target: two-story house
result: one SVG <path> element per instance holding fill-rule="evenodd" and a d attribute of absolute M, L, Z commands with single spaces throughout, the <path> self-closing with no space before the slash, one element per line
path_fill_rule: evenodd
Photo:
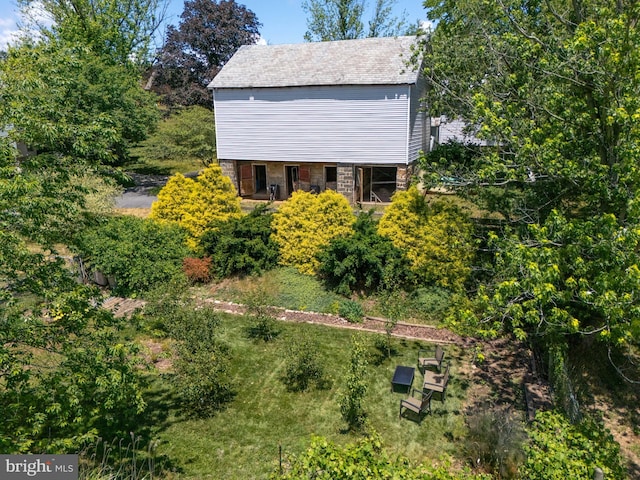
<path fill-rule="evenodd" d="M 340 192 L 351 202 L 389 202 L 394 190 L 406 189 L 412 169 L 420 151 L 428 149 L 430 122 L 420 104 L 425 86 L 417 67 L 411 63 L 416 37 L 393 37 L 283 45 L 253 45 L 241 47 L 209 85 L 214 99 L 218 159 L 224 173 L 232 179 L 242 197 L 268 198 L 270 187 L 275 187 L 277 199 L 284 199 L 297 189 L 320 191 L 330 189 Z"/>

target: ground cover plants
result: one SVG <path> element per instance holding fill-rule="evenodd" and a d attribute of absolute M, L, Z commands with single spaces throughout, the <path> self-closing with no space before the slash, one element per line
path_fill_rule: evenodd
<path fill-rule="evenodd" d="M 373 295 L 360 297 L 354 296 L 349 299 L 325 289 L 322 282 L 314 277 L 302 274 L 290 267 L 279 267 L 263 275 L 243 278 L 231 278 L 196 288 L 200 298 L 208 298 L 245 304 L 252 302 L 254 290 L 261 290 L 270 305 L 288 309 L 338 314 L 346 318 L 352 317 L 357 320 L 362 314 L 377 317 L 393 317 L 397 320 L 420 324 L 439 325 L 445 317 L 447 310 L 451 305 L 451 292 L 437 287 L 415 289 L 411 292 L 399 292 L 393 293 L 381 291 Z"/>

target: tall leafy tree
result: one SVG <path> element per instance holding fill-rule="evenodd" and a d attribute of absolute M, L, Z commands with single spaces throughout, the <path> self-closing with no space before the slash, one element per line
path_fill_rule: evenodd
<path fill-rule="evenodd" d="M 0 66 L 0 82 L 3 86 L 3 99 L 0 109 L 0 125 L 12 125 L 11 137 L 39 153 L 52 153 L 70 157 L 77 161 L 88 161 L 94 166 L 101 164 L 119 164 L 127 158 L 129 146 L 142 140 L 157 121 L 157 110 L 153 96 L 141 88 L 141 64 L 146 58 L 147 47 L 156 26 L 157 0 L 81 0 L 71 3 L 60 0 L 47 0 L 39 6 L 52 21 L 52 25 L 36 25 L 38 35 L 34 36 L 25 31 L 21 42 L 9 48 L 6 60 Z M 32 8 L 34 1 L 22 0 L 22 9 Z"/>
<path fill-rule="evenodd" d="M 150 85 L 163 96 L 164 101 L 168 106 L 181 105 L 199 105 L 211 109 L 212 101 L 206 87 L 222 67 L 242 45 L 253 44 L 259 39 L 259 29 L 261 25 L 254 12 L 239 4 L 234 0 L 186 0 L 178 27 L 169 27 L 165 44 L 159 54 L 157 62 L 151 74 Z"/>
<path fill-rule="evenodd" d="M 635 1 L 532 2 L 508 1 L 493 3 L 426 0 L 428 16 L 439 23 L 426 50 L 433 113 L 455 113 L 481 128 L 478 134 L 495 141 L 498 146 L 473 159 L 462 180 L 460 192 L 503 214 L 509 228 L 490 238 L 496 253 L 496 274 L 492 283 L 480 289 L 477 308 L 459 312 L 489 334 L 508 329 L 523 337 L 534 331 L 556 341 L 571 333 L 596 335 L 612 346 L 629 347 L 637 341 L 640 324 L 638 258 L 640 159 L 638 120 L 640 116 L 640 32 L 637 27 L 640 11 Z M 433 163 L 425 166 L 433 174 Z"/>
<path fill-rule="evenodd" d="M 151 38 L 163 19 L 163 11 L 159 0 L 19 0 L 18 3 L 25 12 L 34 7 L 44 12 L 51 23 L 42 23 L 35 25 L 45 37 L 57 37 L 69 43 L 80 43 L 89 48 L 96 54 L 107 55 L 118 63 L 143 62 L 147 60 L 148 50 Z"/>
<path fill-rule="evenodd" d="M 408 30 L 406 20 L 406 11 L 399 16 L 393 16 L 393 8 L 398 0 L 376 0 L 372 16 L 368 23 L 368 37 L 388 37 L 406 34 Z"/>
<path fill-rule="evenodd" d="M 126 24 L 129 18 L 124 2 L 104 2 L 104 15 L 83 30 L 78 24 L 88 12 L 78 4 L 55 17 L 54 27 L 42 29 L 36 39 L 26 38 L 8 49 L 7 55 L 0 63 L 0 129 L 9 135 L 0 139 L 0 368 L 0 406 L 4 420 L 0 428 L 0 449 L 9 452 L 63 451 L 77 448 L 84 441 L 102 435 L 112 436 L 130 431 L 137 414 L 144 408 L 136 345 L 121 340 L 117 333 L 123 322 L 99 308 L 101 292 L 79 285 L 58 251 L 58 245 L 70 242 L 71 235 L 88 223 L 85 199 L 96 187 L 80 179 L 103 171 L 103 166 L 122 160 L 128 141 L 142 138 L 155 118 L 155 107 L 150 96 L 141 90 L 139 69 L 132 60 L 140 45 L 114 26 Z M 16 141 L 27 145 L 31 151 L 27 156 L 15 149 Z M 137 29 L 142 44 L 147 33 Z"/>
<path fill-rule="evenodd" d="M 366 0 L 305 0 L 302 5 L 303 9 L 307 12 L 307 31 L 304 36 L 306 41 L 322 41 L 345 40 L 367 37 L 379 37 L 399 35 L 406 29 L 405 12 L 401 17 L 391 16 L 396 0 L 376 0 L 372 16 L 366 28 L 364 16 L 367 5 Z"/>
<path fill-rule="evenodd" d="M 102 434 L 115 435 L 129 430 L 135 417 L 144 407 L 141 391 L 140 371 L 135 346 L 118 338 L 117 333 L 123 322 L 97 307 L 101 293 L 77 284 L 65 262 L 56 252 L 56 243 L 68 240 L 67 233 L 83 218 L 79 213 L 85 191 L 68 178 L 77 165 L 58 155 L 38 155 L 19 160 L 16 152 L 5 138 L 0 140 L 0 279 L 2 286 L 0 296 L 0 408 L 4 414 L 0 429 L 0 449 L 10 452 L 62 451 L 75 448 L 82 442 Z"/>
<path fill-rule="evenodd" d="M 206 168 L 215 159 L 216 151 L 214 117 L 212 111 L 198 105 L 178 110 L 174 113 L 159 123 L 157 130 L 150 135 L 138 146 L 131 150 L 132 155 L 136 156 L 142 161 L 179 161 L 192 160 Z"/>
<path fill-rule="evenodd" d="M 142 140 L 157 121 L 157 109 L 153 96 L 141 88 L 139 70 L 131 65 L 118 63 L 111 57 L 96 53 L 82 43 L 69 43 L 57 38 L 36 42 L 25 42 L 9 50 L 7 60 L 0 65 L 0 82 L 3 86 L 0 113 L 1 124 L 13 126 L 8 132 L 11 138 L 26 145 L 38 153 L 64 156 L 76 162 L 87 162 L 92 166 L 121 164 L 128 156 L 128 147 Z"/>

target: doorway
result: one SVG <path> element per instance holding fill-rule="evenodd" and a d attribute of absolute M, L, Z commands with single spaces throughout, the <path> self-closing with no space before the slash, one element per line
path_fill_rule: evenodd
<path fill-rule="evenodd" d="M 254 165 L 255 193 L 267 193 L 267 182 L 266 165 Z"/>
<path fill-rule="evenodd" d="M 361 167 L 357 169 L 357 175 L 356 180 L 358 196 L 360 202 L 387 203 L 391 201 L 391 198 L 396 189 L 396 179 L 397 167 Z"/>
<path fill-rule="evenodd" d="M 299 166 L 285 166 L 286 175 L 287 193 L 289 197 L 293 192 L 299 189 Z"/>

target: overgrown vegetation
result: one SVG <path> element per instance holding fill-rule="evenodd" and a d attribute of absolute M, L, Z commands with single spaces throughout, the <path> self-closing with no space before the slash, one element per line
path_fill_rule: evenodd
<path fill-rule="evenodd" d="M 213 264 L 212 269 L 216 277 L 220 279 L 238 275 L 255 275 L 271 269 L 277 265 L 279 256 L 278 246 L 272 238 L 271 224 L 273 216 L 267 204 L 257 205 L 248 215 L 217 223 L 202 236 L 201 244 L 205 253 L 211 256 Z"/>
<path fill-rule="evenodd" d="M 468 417 L 469 434 L 464 441 L 464 450 L 471 466 L 493 474 L 494 478 L 505 479 L 511 479 L 524 478 L 519 474 L 519 470 L 526 458 L 523 449 L 527 442 L 527 437 L 522 420 L 519 414 L 508 408 L 495 407 L 475 412 Z"/>
<path fill-rule="evenodd" d="M 336 479 L 341 478 L 373 479 L 380 480 L 386 479 L 425 480 L 429 479 L 448 480 L 489 480 L 492 476 L 479 474 L 473 474 L 468 471 L 453 473 L 449 463 L 439 466 L 420 464 L 413 465 L 404 457 L 393 458 L 385 453 L 380 437 L 376 433 L 371 433 L 357 442 L 343 446 L 338 445 L 321 437 L 312 438 L 310 447 L 301 455 L 291 458 L 287 465 L 286 471 L 273 473 L 270 478 L 274 480 L 280 479 L 291 480 L 311 477 L 321 471 L 326 474 L 326 478 Z"/>
<path fill-rule="evenodd" d="M 551 478 L 593 478 L 595 467 L 600 468 L 604 474 L 604 478 L 620 480 L 627 478 L 627 473 L 622 465 L 619 446 L 599 421 L 587 418 L 576 424 L 572 424 L 559 412 L 538 412 L 534 425 L 528 431 L 531 443 L 525 446 L 527 460 L 521 472 L 522 477 L 533 480 L 545 480 Z"/>
<path fill-rule="evenodd" d="M 131 295 L 142 294 L 183 274 L 182 269 L 183 260 L 189 253 L 184 241 L 187 234 L 180 228 L 174 225 L 160 224 L 152 220 L 145 220 L 129 216 L 115 216 L 101 220 L 97 225 L 88 227 L 77 236 L 74 247 L 88 266 L 99 271 L 115 280 L 114 293 L 122 295 Z"/>

